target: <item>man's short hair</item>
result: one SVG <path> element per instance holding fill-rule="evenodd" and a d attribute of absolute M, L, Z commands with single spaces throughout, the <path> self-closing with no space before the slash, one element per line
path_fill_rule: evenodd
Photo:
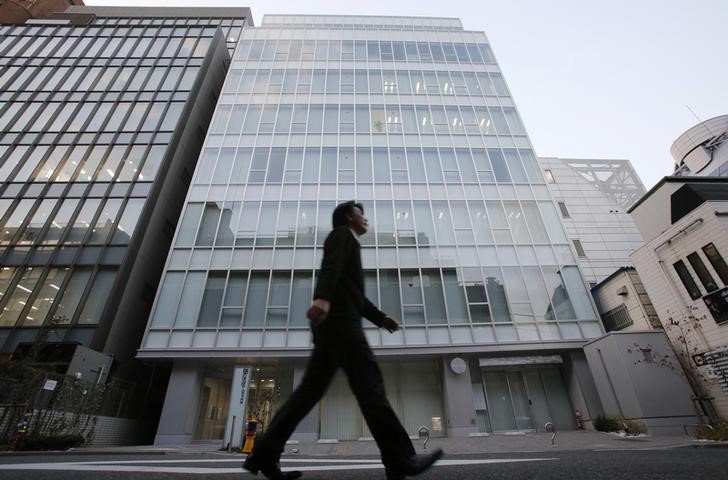
<path fill-rule="evenodd" d="M 346 217 L 351 214 L 354 207 L 358 208 L 363 212 L 364 210 L 362 204 L 351 200 L 337 205 L 333 211 L 332 218 L 332 224 L 334 229 L 340 226 L 349 226 L 350 220 Z"/>

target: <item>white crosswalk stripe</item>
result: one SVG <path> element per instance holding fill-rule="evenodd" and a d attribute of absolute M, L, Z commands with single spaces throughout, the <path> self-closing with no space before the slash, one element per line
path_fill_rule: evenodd
<path fill-rule="evenodd" d="M 235 463 L 242 464 L 242 458 L 228 459 L 141 460 L 94 461 L 76 462 L 51 462 L 10 464 L 0 465 L 0 470 L 35 470 L 68 471 L 159 473 L 178 473 L 208 475 L 215 474 L 248 473 L 238 465 L 234 468 L 191 466 L 183 466 L 187 464 L 222 464 Z M 302 471 L 328 471 L 351 470 L 382 469 L 383 466 L 379 460 L 359 459 L 285 458 L 281 461 L 283 471 L 294 469 Z M 446 459 L 437 461 L 434 466 L 449 466 L 506 463 L 553 461 L 558 458 L 495 458 L 491 459 Z"/>

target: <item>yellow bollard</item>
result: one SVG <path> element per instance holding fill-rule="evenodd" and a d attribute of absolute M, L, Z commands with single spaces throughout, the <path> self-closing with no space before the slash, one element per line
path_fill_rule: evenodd
<path fill-rule="evenodd" d="M 257 424 L 257 420 L 253 417 L 248 423 L 245 434 L 245 440 L 243 446 L 242 453 L 248 454 L 252 452 L 254 445 L 254 441 Z"/>

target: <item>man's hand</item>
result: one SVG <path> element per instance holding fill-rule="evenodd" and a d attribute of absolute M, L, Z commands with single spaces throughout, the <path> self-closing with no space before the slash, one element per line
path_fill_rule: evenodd
<path fill-rule="evenodd" d="M 381 326 L 381 327 L 386 329 L 389 333 L 393 333 L 398 330 L 399 330 L 400 327 L 398 323 L 392 318 L 388 316 L 386 316 L 383 320 Z"/>
<path fill-rule="evenodd" d="M 330 308 L 330 301 L 323 299 L 315 299 L 307 311 L 306 314 L 310 322 L 311 328 L 316 327 L 324 321 L 328 315 Z"/>

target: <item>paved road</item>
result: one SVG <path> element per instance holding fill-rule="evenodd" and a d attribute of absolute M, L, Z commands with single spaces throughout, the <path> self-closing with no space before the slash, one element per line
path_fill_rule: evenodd
<path fill-rule="evenodd" d="M 651 449 L 632 448 L 623 450 L 566 451 L 519 454 L 446 455 L 432 470 L 417 478 L 421 480 L 514 480 L 519 479 L 547 480 L 620 479 L 641 480 L 716 479 L 725 478 L 728 467 L 728 447 L 694 447 Z M 239 478 L 252 480 L 256 478 L 240 469 L 241 456 L 222 453 L 208 453 L 197 455 L 160 455 L 156 454 L 108 455 L 48 455 L 0 456 L 0 480 L 51 480 L 115 480 L 126 479 L 157 480 L 186 479 L 223 480 Z M 384 480 L 383 468 L 377 459 L 369 457 L 307 457 L 287 456 L 283 463 L 283 470 L 293 468 L 304 471 L 304 480 Z"/>

